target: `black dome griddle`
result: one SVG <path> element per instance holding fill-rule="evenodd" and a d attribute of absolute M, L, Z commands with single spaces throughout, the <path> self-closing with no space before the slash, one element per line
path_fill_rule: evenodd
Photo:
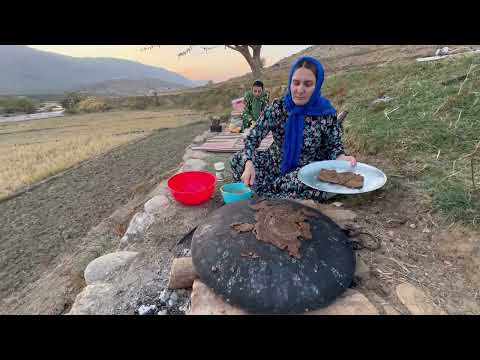
<path fill-rule="evenodd" d="M 269 206 L 288 206 L 294 211 L 308 208 L 310 229 L 312 236 L 312 240 L 301 240 L 300 260 L 290 256 L 288 252 L 268 243 L 257 240 L 254 233 L 250 232 L 239 233 L 230 226 L 235 223 L 246 223 L 255 224 L 255 211 L 249 205 L 255 203 L 254 199 L 228 204 L 214 211 L 206 218 L 204 223 L 198 226 L 192 237 L 192 253 L 193 265 L 200 278 L 206 285 L 227 302 L 253 313 L 274 314 L 301 313 L 327 306 L 349 287 L 353 279 L 355 268 L 355 256 L 349 241 L 339 226 L 326 216 L 315 210 L 295 202 L 284 200 L 268 200 Z"/>

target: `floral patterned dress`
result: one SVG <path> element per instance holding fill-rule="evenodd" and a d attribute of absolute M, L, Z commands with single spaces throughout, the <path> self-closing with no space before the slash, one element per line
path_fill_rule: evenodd
<path fill-rule="evenodd" d="M 247 160 L 252 160 L 255 170 L 255 179 L 252 188 L 253 192 L 262 197 L 269 198 L 287 198 L 310 199 L 318 201 L 323 201 L 329 198 L 329 194 L 306 186 L 297 177 L 300 168 L 314 161 L 329 160 L 335 160 L 339 155 L 344 153 L 344 147 L 342 141 L 342 128 L 335 115 L 321 116 L 305 116 L 304 141 L 298 166 L 296 169 L 282 176 L 280 170 L 283 152 L 284 126 L 288 118 L 288 111 L 282 99 L 275 99 L 272 104 L 266 108 L 245 140 L 245 146 L 243 150 L 235 154 L 230 162 L 235 181 L 240 181 Z M 268 150 L 262 151 L 255 150 L 271 130 L 274 140 L 272 145 Z"/>

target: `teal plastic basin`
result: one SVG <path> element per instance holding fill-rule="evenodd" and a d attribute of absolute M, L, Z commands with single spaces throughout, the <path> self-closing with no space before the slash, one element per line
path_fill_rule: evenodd
<path fill-rule="evenodd" d="M 238 182 L 234 183 L 230 183 L 223 185 L 220 189 L 223 199 L 226 204 L 238 201 L 246 200 L 252 197 L 252 193 L 251 189 L 242 182 Z"/>

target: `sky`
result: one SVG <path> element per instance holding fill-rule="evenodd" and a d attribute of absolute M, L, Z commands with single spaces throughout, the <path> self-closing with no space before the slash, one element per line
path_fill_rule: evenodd
<path fill-rule="evenodd" d="M 142 50 L 145 45 L 31 45 L 29 47 L 75 57 L 107 57 L 118 58 L 136 61 L 148 65 L 158 66 L 180 74 L 192 80 L 211 80 L 218 82 L 250 72 L 250 68 L 246 61 L 241 54 L 230 49 L 226 49 L 221 45 L 211 50 L 206 55 L 200 47 L 195 47 L 190 55 L 179 58 L 177 56 L 178 52 L 187 47 L 183 45 L 165 45 L 146 51 Z M 272 65 L 283 58 L 296 53 L 311 45 L 264 45 L 262 49 L 262 55 L 266 60 L 266 66 Z M 209 48 L 214 45 L 201 45 Z"/>

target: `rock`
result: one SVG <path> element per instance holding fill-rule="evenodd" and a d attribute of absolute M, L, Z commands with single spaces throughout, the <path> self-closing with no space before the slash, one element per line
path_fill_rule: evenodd
<path fill-rule="evenodd" d="M 188 290 L 184 289 L 180 289 L 176 290 L 176 292 L 177 293 L 179 297 L 183 297 L 187 295 L 188 294 Z"/>
<path fill-rule="evenodd" d="M 388 304 L 386 305 L 384 305 L 383 308 L 385 312 L 386 315 L 401 315 L 401 313 L 397 311 L 394 307 Z"/>
<path fill-rule="evenodd" d="M 387 103 L 393 100 L 393 98 L 383 95 L 385 96 L 380 97 L 372 102 L 371 105 L 372 106 L 373 106 L 380 103 Z"/>
<path fill-rule="evenodd" d="M 196 144 L 200 144 L 204 142 L 205 140 L 204 136 L 200 135 L 196 136 L 193 140 L 193 143 Z"/>
<path fill-rule="evenodd" d="M 395 234 L 394 231 L 388 231 L 387 234 L 389 237 L 393 238 Z"/>
<path fill-rule="evenodd" d="M 159 315 L 167 315 L 168 313 L 168 311 L 166 310 L 161 310 L 156 314 Z"/>
<path fill-rule="evenodd" d="M 149 194 L 150 197 L 154 197 L 158 195 L 163 195 L 165 196 L 169 194 L 170 192 L 170 190 L 167 185 L 167 181 L 163 181 L 155 187 Z"/>
<path fill-rule="evenodd" d="M 333 202 L 332 205 L 336 207 L 341 207 L 344 205 L 340 202 Z"/>
<path fill-rule="evenodd" d="M 449 48 L 447 47 L 442 47 L 444 48 L 437 49 L 435 53 L 435 56 L 444 56 L 448 55 L 449 51 Z"/>
<path fill-rule="evenodd" d="M 176 303 L 178 299 L 178 296 L 175 291 L 173 291 L 170 296 L 170 300 L 171 300 Z"/>
<path fill-rule="evenodd" d="M 168 305 L 169 307 L 173 307 L 176 303 L 176 301 L 174 301 L 171 299 L 168 300 Z"/>
<path fill-rule="evenodd" d="M 204 283 L 197 279 L 193 284 L 191 298 L 191 308 L 187 315 L 247 315 L 247 312 L 241 309 L 232 306 L 225 302 L 204 284 Z"/>
<path fill-rule="evenodd" d="M 207 167 L 207 163 L 204 161 L 200 159 L 190 159 L 186 161 L 182 168 L 182 171 L 198 171 L 205 170 Z"/>
<path fill-rule="evenodd" d="M 84 272 L 84 276 L 87 286 L 97 282 L 102 282 L 105 280 L 116 271 L 117 271 L 122 267 L 130 264 L 133 260 L 138 254 L 137 252 L 123 251 L 120 251 L 112 253 L 97 258 L 88 264 Z"/>
<path fill-rule="evenodd" d="M 402 283 L 396 287 L 396 292 L 399 299 L 405 307 L 409 310 L 411 314 L 416 315 L 445 315 L 446 313 L 431 301 L 422 290 L 419 289 L 410 284 L 406 283 Z"/>
<path fill-rule="evenodd" d="M 373 298 L 373 299 L 378 306 L 377 308 L 380 307 L 384 309 L 385 315 L 400 315 L 400 313 L 391 305 L 384 299 L 378 295 L 374 293 L 372 294 Z"/>
<path fill-rule="evenodd" d="M 204 159 L 209 156 L 206 152 L 200 151 L 196 151 L 189 149 L 184 153 L 183 160 L 185 162 L 189 160 L 190 159 Z"/>
<path fill-rule="evenodd" d="M 364 295 L 357 291 L 350 289 L 348 289 L 342 296 L 337 299 L 334 303 L 323 309 L 315 310 L 308 313 L 305 315 L 378 315 L 379 313 L 375 307 Z"/>
<path fill-rule="evenodd" d="M 410 228 L 415 229 L 416 227 L 416 225 L 412 223 L 412 224 L 409 225 Z"/>
<path fill-rule="evenodd" d="M 168 300 L 170 296 L 170 291 L 168 289 L 164 289 L 161 293 L 159 299 L 161 301 L 165 303 L 167 303 Z"/>
<path fill-rule="evenodd" d="M 154 219 L 154 218 L 151 214 L 144 212 L 140 212 L 136 214 L 135 214 L 131 221 L 130 222 L 129 226 L 126 231 L 125 235 L 135 235 L 141 233 L 142 233 L 153 223 Z"/>
<path fill-rule="evenodd" d="M 191 309 L 188 315 L 249 315 L 245 310 L 232 306 L 225 302 L 204 284 L 198 279 L 194 282 L 191 299 Z M 362 293 L 349 289 L 332 304 L 325 308 L 317 310 L 306 312 L 305 315 L 379 315 L 376 309 Z"/>
<path fill-rule="evenodd" d="M 114 314 L 114 304 L 115 290 L 111 284 L 103 283 L 99 283 L 97 284 L 89 285 L 84 288 L 82 292 L 78 294 L 70 311 L 67 315 L 110 315 Z"/>
<path fill-rule="evenodd" d="M 151 214 L 157 214 L 164 210 L 169 203 L 169 199 L 166 196 L 162 195 L 158 195 L 148 200 L 144 205 L 145 212 Z"/>
<path fill-rule="evenodd" d="M 154 305 L 150 305 L 148 306 L 146 305 L 142 305 L 138 310 L 138 314 L 141 315 L 153 315 L 157 309 L 158 308 Z"/>

